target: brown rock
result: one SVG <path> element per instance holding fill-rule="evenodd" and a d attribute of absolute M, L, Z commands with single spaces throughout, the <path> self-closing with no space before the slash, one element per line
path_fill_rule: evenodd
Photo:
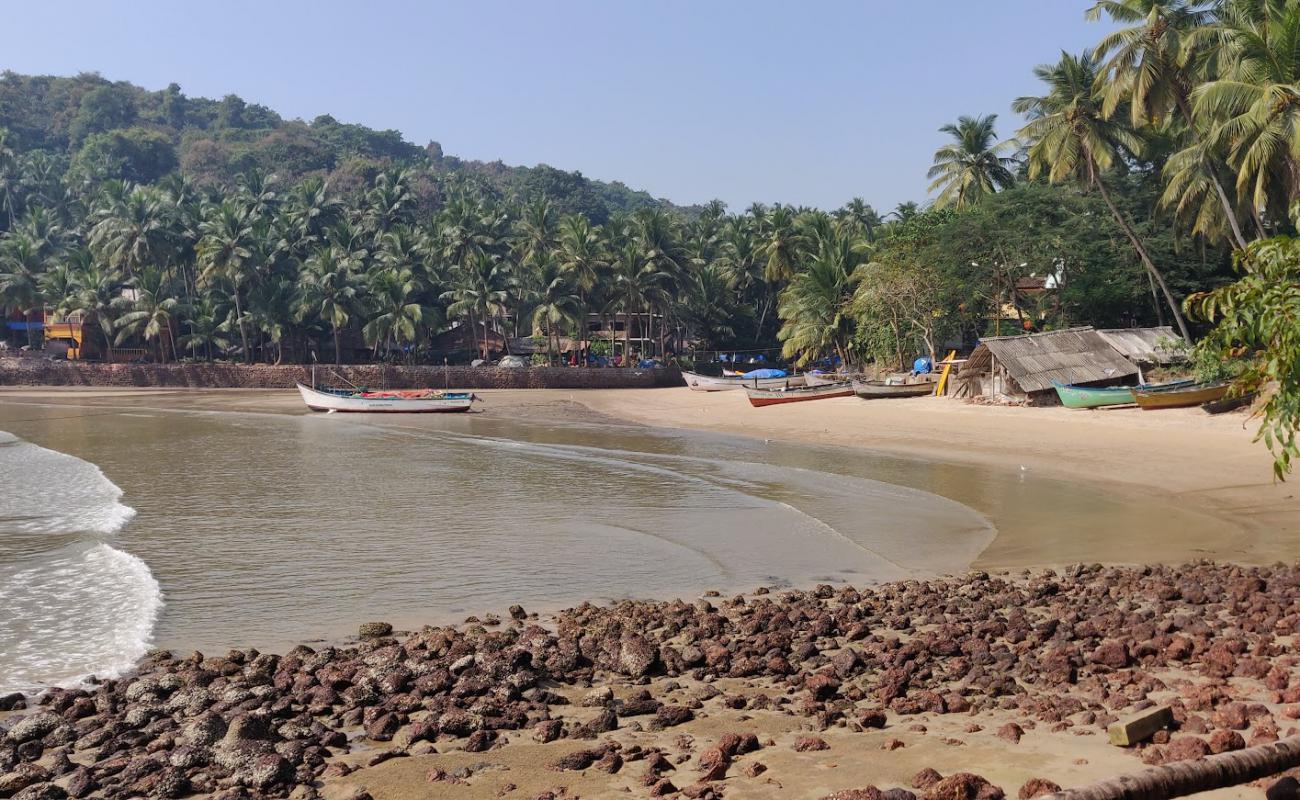
<path fill-rule="evenodd" d="M 747 777 L 754 778 L 766 771 L 767 767 L 763 763 L 756 761 L 752 761 L 742 766 L 742 771 Z"/>
<path fill-rule="evenodd" d="M 1215 754 L 1243 749 L 1246 745 L 1244 738 L 1239 732 L 1232 730 L 1224 730 L 1220 729 L 1211 734 L 1208 744 L 1211 752 Z"/>
<path fill-rule="evenodd" d="M 982 777 L 971 773 L 962 772 L 947 777 L 927 791 L 924 796 L 925 800 L 1002 800 L 1004 793 L 999 787 L 994 786 Z"/>
<path fill-rule="evenodd" d="M 820 800 L 883 800 L 884 796 L 883 792 L 877 788 L 871 786 L 862 788 L 840 790 L 828 795 L 823 796 Z"/>
<path fill-rule="evenodd" d="M 1022 727 L 1016 723 L 1012 722 L 1004 725 L 998 728 L 995 734 L 997 737 L 1013 743 L 1018 743 L 1025 732 Z"/>
<path fill-rule="evenodd" d="M 928 767 L 923 769 L 914 775 L 910 782 L 912 788 L 923 790 L 927 790 L 935 786 L 943 780 L 943 776 L 935 769 Z"/>
<path fill-rule="evenodd" d="M 702 750 L 698 760 L 698 766 L 701 771 L 699 780 L 707 782 L 723 780 L 731 763 L 731 758 L 719 745 Z"/>
<path fill-rule="evenodd" d="M 825 740 L 818 737 L 798 737 L 793 744 L 792 748 L 797 752 L 823 751 L 831 747 Z"/>
<path fill-rule="evenodd" d="M 1019 800 L 1030 800 L 1037 797 L 1061 791 L 1061 787 L 1057 784 L 1051 781 L 1040 778 L 1033 778 L 1022 785 L 1018 793 Z"/>

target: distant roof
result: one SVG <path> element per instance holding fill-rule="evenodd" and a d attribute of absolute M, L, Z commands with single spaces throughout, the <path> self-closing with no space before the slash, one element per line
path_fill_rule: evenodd
<path fill-rule="evenodd" d="M 1097 331 L 1109 344 L 1131 361 L 1152 364 L 1167 364 L 1185 361 L 1188 356 L 1186 343 L 1168 326 L 1156 327 L 1124 329 L 1103 329 Z"/>
<path fill-rule="evenodd" d="M 995 360 L 1025 393 L 1050 390 L 1054 381 L 1069 384 L 1083 384 L 1110 381 L 1138 374 L 1138 368 L 1126 359 L 1091 326 L 1019 336 L 985 337 L 961 371 L 966 374 L 978 374 L 990 371 Z"/>

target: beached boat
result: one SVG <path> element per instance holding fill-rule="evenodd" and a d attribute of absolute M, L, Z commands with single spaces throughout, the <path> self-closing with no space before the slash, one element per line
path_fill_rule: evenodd
<path fill-rule="evenodd" d="M 1054 381 L 1053 385 L 1063 406 L 1076 409 L 1088 409 L 1120 405 L 1135 403 L 1133 392 L 1135 387 L 1126 386 L 1106 387 L 1094 387 L 1065 384 Z M 1135 388 L 1150 392 L 1168 391 L 1192 385 L 1194 380 L 1181 380 L 1162 384 L 1145 384 Z"/>
<path fill-rule="evenodd" d="M 683 370 L 682 374 L 689 388 L 696 391 L 717 391 L 747 388 L 771 388 L 800 387 L 805 385 L 805 375 L 771 377 L 754 377 L 734 376 L 720 377 L 703 375 Z"/>
<path fill-rule="evenodd" d="M 312 388 L 298 383 L 297 387 L 306 405 L 314 411 L 354 412 L 365 413 L 415 413 L 464 412 L 469 410 L 476 398 L 472 392 L 449 392 L 429 389 L 417 390 L 370 391 L 354 389 Z"/>
<path fill-rule="evenodd" d="M 811 387 L 847 383 L 850 379 L 845 375 L 841 373 L 813 371 L 804 374 L 805 385 Z"/>
<path fill-rule="evenodd" d="M 927 375 L 920 378 L 870 380 L 852 379 L 852 391 L 861 399 L 878 399 L 916 397 L 933 394 L 937 383 L 933 376 Z"/>
<path fill-rule="evenodd" d="M 745 391 L 752 406 L 757 407 L 838 397 L 845 397 L 853 395 L 853 388 L 850 382 L 842 381 L 838 383 L 831 383 L 814 386 L 769 389 L 746 387 Z"/>
<path fill-rule="evenodd" d="M 1234 397 L 1225 397 L 1202 404 L 1201 408 L 1209 414 L 1220 414 L 1229 412 L 1252 404 L 1258 396 L 1258 392 L 1250 392 Z"/>
<path fill-rule="evenodd" d="M 1194 384 L 1173 389 L 1153 390 L 1138 388 L 1133 389 L 1134 400 L 1141 409 L 1148 410 L 1175 408 L 1201 405 L 1224 398 L 1229 388 L 1227 384 Z"/>

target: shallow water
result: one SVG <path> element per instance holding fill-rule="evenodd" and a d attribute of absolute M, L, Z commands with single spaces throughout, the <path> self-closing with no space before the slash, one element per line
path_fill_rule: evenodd
<path fill-rule="evenodd" d="M 129 667 L 149 646 L 223 651 L 231 646 L 283 647 L 294 642 L 339 635 L 372 618 L 409 626 L 501 609 L 518 601 L 533 610 L 611 598 L 693 596 L 708 588 L 725 590 L 826 581 L 864 582 L 963 570 L 993 540 L 996 526 L 1042 524 L 1046 508 L 1085 535 L 1089 525 L 1150 513 L 1149 507 L 1119 503 L 1102 492 L 1024 475 L 884 457 L 841 448 L 776 445 L 757 440 L 590 422 L 540 423 L 477 415 L 374 417 L 22 405 L 0 404 L 0 427 L 21 437 L 0 439 L 0 692 L 74 682 L 88 674 L 110 675 Z"/>

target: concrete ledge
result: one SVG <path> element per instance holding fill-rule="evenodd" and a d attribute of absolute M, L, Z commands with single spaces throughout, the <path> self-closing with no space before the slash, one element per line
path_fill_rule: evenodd
<path fill-rule="evenodd" d="M 311 367 L 302 365 L 178 364 L 107 364 L 40 360 L 33 358 L 0 358 L 0 385 L 124 387 L 259 388 L 292 388 L 296 382 L 310 383 Z M 581 389 L 644 388 L 684 385 L 678 368 L 644 369 L 540 367 L 523 368 L 362 365 L 345 365 L 336 372 L 357 385 L 393 388 L 514 389 L 537 388 Z M 320 381 L 341 384 L 332 367 L 318 369 Z"/>

